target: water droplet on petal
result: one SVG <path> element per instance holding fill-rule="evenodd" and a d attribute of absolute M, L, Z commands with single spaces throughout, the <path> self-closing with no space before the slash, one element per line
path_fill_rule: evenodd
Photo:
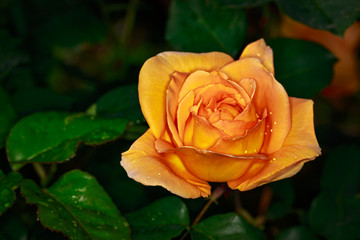
<path fill-rule="evenodd" d="M 274 124 L 276 125 L 277 123 L 275 120 Z"/>
<path fill-rule="evenodd" d="M 150 179 L 149 175 L 148 177 L 145 178 Z"/>
<path fill-rule="evenodd" d="M 244 151 L 245 155 L 248 151 L 246 150 Z"/>

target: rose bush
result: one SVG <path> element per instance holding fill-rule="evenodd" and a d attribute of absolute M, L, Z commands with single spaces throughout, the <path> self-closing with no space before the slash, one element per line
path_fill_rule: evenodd
<path fill-rule="evenodd" d="M 299 171 L 305 162 L 313 159 L 321 153 L 315 136 L 313 122 L 313 104 L 312 100 L 289 97 L 283 87 L 274 77 L 273 56 L 272 50 L 262 39 L 248 45 L 244 50 L 239 60 L 234 61 L 228 54 L 216 52 L 198 54 L 178 52 L 165 52 L 147 60 L 140 71 L 139 82 L 139 98 L 143 113 L 150 127 L 148 131 L 132 144 L 129 150 L 122 154 L 121 164 L 131 178 L 146 185 L 159 185 L 180 196 L 187 198 L 205 197 L 211 194 L 209 182 L 226 182 L 230 188 L 243 191 L 252 189 L 263 184 L 292 176 Z"/>

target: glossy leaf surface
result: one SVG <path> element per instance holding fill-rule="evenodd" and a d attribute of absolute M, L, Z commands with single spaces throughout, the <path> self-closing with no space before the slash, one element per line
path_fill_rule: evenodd
<path fill-rule="evenodd" d="M 239 239 L 248 240 L 258 240 L 265 239 L 265 237 L 261 231 L 252 226 L 244 219 L 238 215 L 234 213 L 226 213 L 228 214 L 215 215 L 208 218 L 195 225 L 192 229 L 191 234 L 193 240 L 218 240 L 222 239 L 233 240 Z"/>
<path fill-rule="evenodd" d="M 67 160 L 74 156 L 78 144 L 82 142 L 89 145 L 101 144 L 118 138 L 122 133 L 126 126 L 127 121 L 123 119 L 106 119 L 99 117 L 90 116 L 85 114 L 72 114 L 60 112 L 45 112 L 34 114 L 23 119 L 15 125 L 10 133 L 7 145 L 7 150 L 10 163 L 14 169 L 20 168 L 23 164 L 35 162 L 49 163 L 54 162 L 62 162 Z"/>
<path fill-rule="evenodd" d="M 137 211 L 131 213 L 126 216 L 133 231 L 132 236 L 133 240 L 140 240 L 144 239 L 151 240 L 160 240 L 171 239 L 174 237 L 179 236 L 182 231 L 189 225 L 189 216 L 188 211 L 186 206 L 179 198 L 175 197 L 168 197 L 156 201 L 149 205 Z"/>
<path fill-rule="evenodd" d="M 87 173 L 79 170 L 73 170 L 64 175 L 54 184 L 49 188 L 42 190 L 31 180 L 24 180 L 21 186 L 21 192 L 24 196 L 29 204 L 36 204 L 38 208 L 38 217 L 41 223 L 46 227 L 52 230 L 61 232 L 71 239 L 130 239 L 130 231 L 127 221 L 123 218 L 110 198 L 94 177 Z"/>

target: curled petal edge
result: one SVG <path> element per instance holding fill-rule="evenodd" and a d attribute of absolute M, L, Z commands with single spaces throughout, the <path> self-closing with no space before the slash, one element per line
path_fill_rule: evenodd
<path fill-rule="evenodd" d="M 199 180 L 191 181 L 190 182 L 174 173 L 166 164 L 166 160 L 163 155 L 157 153 L 154 147 L 154 142 L 155 138 L 150 129 L 135 142 L 130 149 L 122 154 L 121 166 L 125 169 L 129 177 L 145 185 L 152 186 L 161 186 L 171 192 L 184 198 L 189 198 L 208 197 L 211 193 L 211 187 L 207 182 Z"/>

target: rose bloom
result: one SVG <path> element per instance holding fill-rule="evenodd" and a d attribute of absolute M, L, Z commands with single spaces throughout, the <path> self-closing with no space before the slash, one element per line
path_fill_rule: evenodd
<path fill-rule="evenodd" d="M 252 189 L 263 184 L 289 177 L 298 172 L 306 161 L 312 160 L 321 153 L 314 131 L 313 118 L 313 100 L 289 97 L 283 87 L 274 77 L 273 56 L 272 50 L 262 39 L 248 45 L 244 50 L 239 60 L 234 61 L 229 55 L 218 52 L 203 53 L 165 52 L 147 60 L 140 71 L 138 90 L 141 108 L 150 128 L 147 132 L 134 142 L 130 149 L 122 154 L 121 164 L 131 178 L 145 185 L 159 185 L 173 193 L 186 198 L 208 197 L 211 193 L 211 188 L 208 182 L 226 182 L 230 188 L 243 191 Z"/>

